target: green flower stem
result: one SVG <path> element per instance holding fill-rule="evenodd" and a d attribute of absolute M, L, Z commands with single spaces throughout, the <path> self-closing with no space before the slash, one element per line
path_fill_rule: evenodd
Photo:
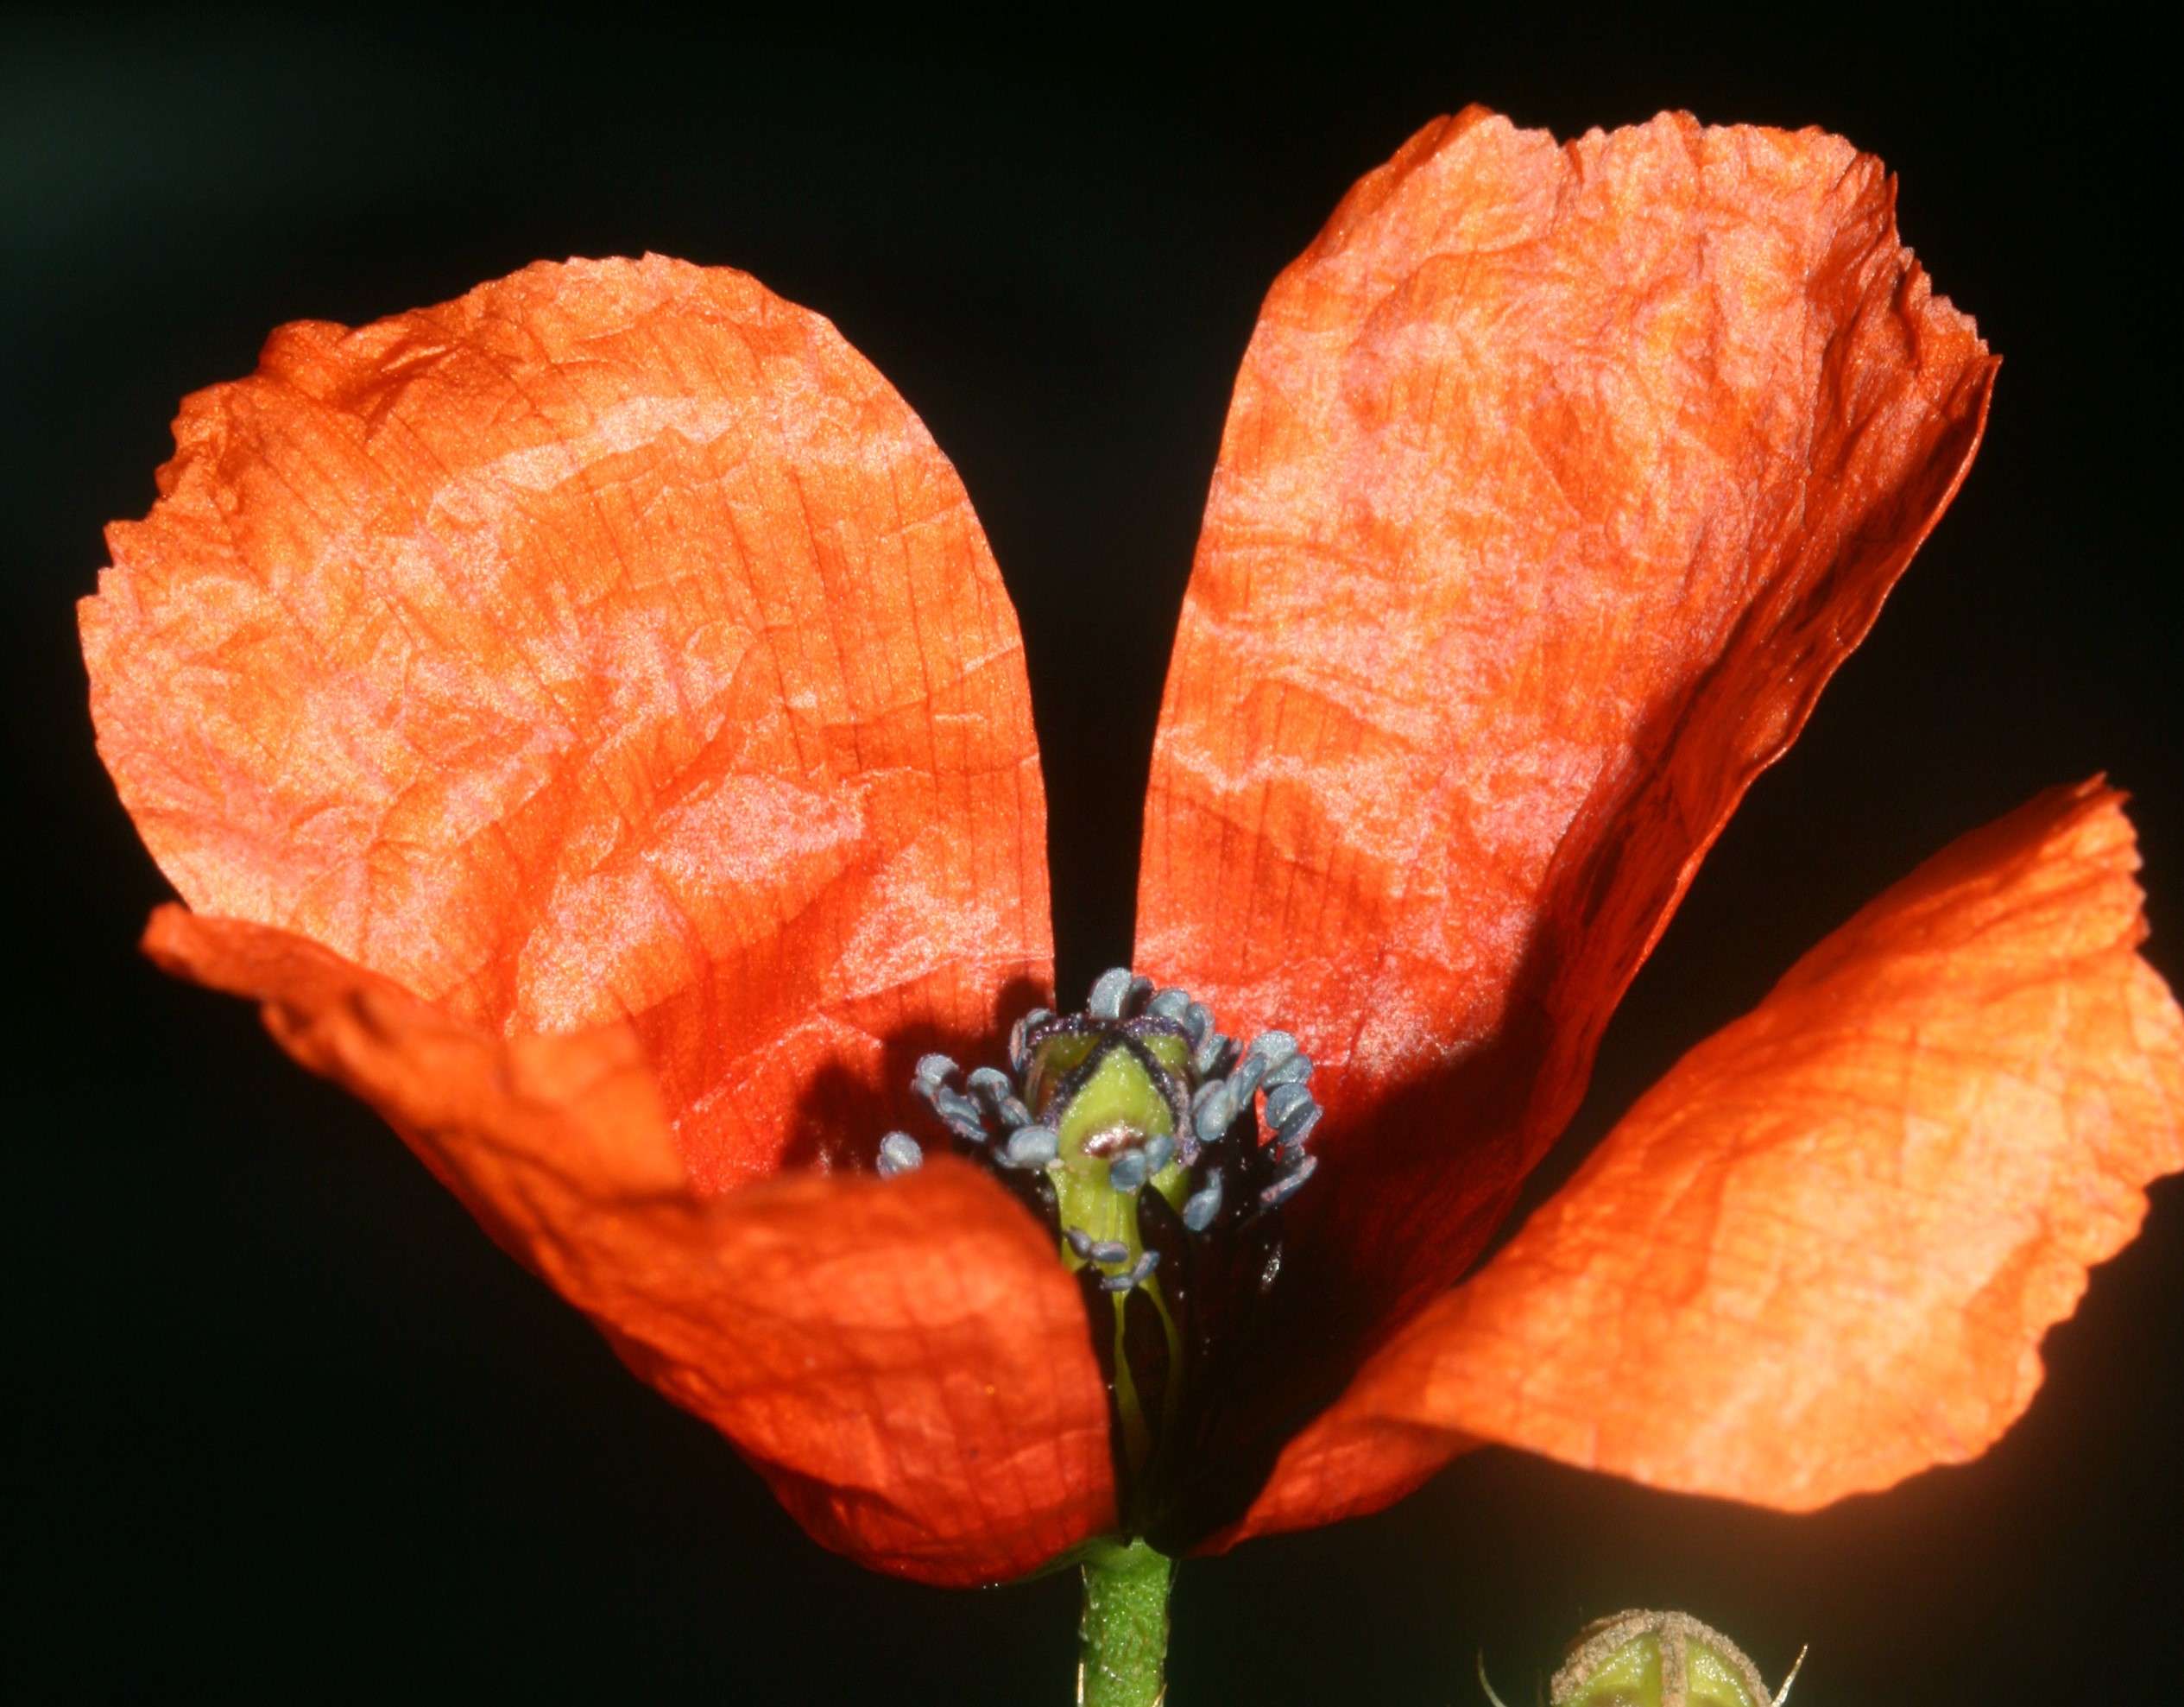
<path fill-rule="evenodd" d="M 1077 1698 L 1081 1707 L 1157 1707 L 1165 1698 L 1165 1660 L 1169 1634 L 1169 1599 L 1175 1571 L 1174 1561 L 1140 1541 L 1097 1543 L 1083 1561 L 1083 1603 L 1080 1629 L 1081 1652 Z"/>

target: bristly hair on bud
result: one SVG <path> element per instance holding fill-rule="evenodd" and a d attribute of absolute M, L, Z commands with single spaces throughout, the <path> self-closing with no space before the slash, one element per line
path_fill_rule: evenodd
<path fill-rule="evenodd" d="M 1059 1261 L 1078 1276 L 1114 1413 L 1114 1455 L 1125 1528 L 1142 1535 L 1170 1505 L 1175 1472 L 1202 1445 L 1221 1375 L 1250 1333 L 1281 1271 L 1281 1205 L 1311 1178 L 1318 1161 L 1306 1148 L 1321 1114 L 1307 1086 L 1314 1065 L 1288 1032 L 1266 1031 L 1241 1048 L 1191 995 L 1115 967 L 1095 980 L 1083 1010 L 1064 1015 L 1035 1008 L 1012 1027 L 1006 1068 L 980 1065 L 964 1077 L 956 1060 L 937 1053 L 918 1059 L 911 1086 L 956 1153 L 983 1163 L 1050 1228 Z M 890 1178 L 920 1165 L 924 1153 L 906 1134 L 890 1134 L 880 1145 L 878 1171 Z"/>

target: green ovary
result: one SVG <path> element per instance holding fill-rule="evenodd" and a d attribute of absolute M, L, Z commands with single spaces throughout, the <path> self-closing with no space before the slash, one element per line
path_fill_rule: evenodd
<path fill-rule="evenodd" d="M 1119 1262 L 1097 1265 L 1107 1274 L 1126 1273 L 1143 1254 L 1136 1193 L 1119 1192 L 1108 1185 L 1108 1160 L 1086 1152 L 1087 1141 L 1127 1130 L 1137 1143 L 1174 1133 L 1173 1112 L 1163 1088 L 1128 1048 L 1110 1047 L 1055 1122 L 1050 1107 L 1038 1110 L 1058 1134 L 1057 1154 L 1046 1170 L 1056 1189 L 1062 1228 L 1080 1230 L 1096 1242 L 1119 1244 L 1126 1253 Z M 1133 1471 L 1141 1469 L 1152 1452 L 1152 1433 L 1125 1350 L 1126 1316 L 1130 1293 L 1114 1295 L 1114 1394 L 1127 1460 Z M 1091 1047 L 1072 1039 L 1057 1041 L 1033 1071 L 1034 1108 L 1051 1101 L 1052 1087 L 1090 1055 Z M 1172 1412 L 1180 1393 L 1181 1340 L 1154 1274 L 1138 1287 L 1158 1312 L 1167 1340 L 1171 1371 L 1164 1408 Z M 1155 1037 L 1144 1045 L 1164 1069 L 1186 1083 L 1188 1046 L 1179 1038 Z M 1172 1160 L 1148 1182 L 1174 1208 L 1179 1208 L 1189 1190 L 1188 1174 L 1179 1161 Z M 1072 1273 L 1089 1265 L 1063 1238 L 1059 1255 Z M 1115 1155 L 1124 1147 L 1102 1145 Z"/>
<path fill-rule="evenodd" d="M 1108 1161 L 1084 1152 L 1086 1140 L 1126 1128 L 1143 1141 L 1174 1133 L 1173 1116 L 1164 1091 L 1128 1050 L 1116 1046 L 1107 1053 L 1055 1124 L 1059 1141 L 1057 1157 L 1047 1169 L 1057 1192 L 1062 1227 L 1080 1229 L 1096 1242 L 1120 1243 L 1129 1253 L 1122 1263 L 1106 1266 L 1106 1273 L 1120 1273 L 1142 1254 L 1134 1194 L 1116 1192 L 1108 1184 Z M 1187 1193 L 1188 1175 L 1178 1161 L 1171 1161 L 1150 1183 L 1175 1208 Z M 1172 1045 L 1181 1067 L 1182 1040 L 1158 1037 L 1147 1046 L 1165 1067 L 1166 1045 Z M 1064 1242 L 1062 1257 L 1073 1272 L 1085 1264 Z M 1058 1075 L 1052 1063 L 1041 1062 L 1039 1076 L 1050 1084 Z"/>

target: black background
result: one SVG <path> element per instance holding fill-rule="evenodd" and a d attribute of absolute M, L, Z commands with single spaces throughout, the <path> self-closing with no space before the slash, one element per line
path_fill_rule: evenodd
<path fill-rule="evenodd" d="M 353 323 L 448 297 L 537 257 L 657 250 L 741 267 L 832 318 L 912 401 L 965 477 L 1021 611 L 1048 773 L 1064 988 L 1127 952 L 1139 798 L 1169 637 L 1233 375 L 1262 292 L 1356 178 L 1430 117 L 1478 99 L 1566 136 L 1685 105 L 1706 118 L 1839 129 L 1901 172 L 1906 237 L 2006 358 L 1987 447 L 1964 493 L 1789 758 L 1758 784 L 1619 1016 L 1555 1178 L 1680 1051 L 1754 1002 L 1802 950 L 1941 843 L 2049 785 L 2105 768 L 2137 795 L 2159 966 L 2184 973 L 2184 823 L 2177 634 L 2160 590 L 2176 577 L 2172 143 L 2155 46 L 2080 8 L 2037 40 L 1921 32 L 1899 9 L 1784 12 L 1757 24 L 1594 21 L 1537 6 L 1411 26 L 1342 6 L 1277 40 L 1269 12 L 1218 38 L 1179 39 L 1164 15 L 1093 35 L 654 25 L 617 11 L 455 26 L 377 10 L 337 26 L 252 17 L 0 21 L 0 684 L 8 764 L 6 1222 L 10 1597 L 0 1677 L 16 1699 L 155 1698 L 186 1687 L 302 1698 L 1062 1703 L 1070 1688 L 1071 1582 L 946 1594 L 871 1577 L 806 1541 L 720 1440 L 625 1375 L 587 1325 L 501 1256 L 367 1112 L 287 1064 L 242 1005 L 161 980 L 132 951 L 145 911 L 165 895 L 93 758 L 71 608 L 104 561 L 99 525 L 146 510 L 181 395 L 249 370 L 270 327 L 304 316 Z M 2159 1188 L 2149 1228 L 2045 1346 L 2050 1379 L 2027 1418 L 1985 1459 L 1799 1520 L 1651 1493 L 1499 1451 L 1475 1454 L 1392 1513 L 1185 1568 L 1171 1667 L 1177 1703 L 1472 1702 L 1480 1646 L 1512 1701 L 1584 1618 L 1632 1604 L 1682 1604 L 1740 1638 L 1772 1677 L 1813 1642 L 1798 1704 L 2155 1699 L 2174 1677 L 2184 1593 L 2184 1191 Z"/>

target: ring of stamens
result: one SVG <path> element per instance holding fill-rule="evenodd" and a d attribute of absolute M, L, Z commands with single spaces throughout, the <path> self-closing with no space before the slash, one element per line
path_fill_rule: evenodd
<path fill-rule="evenodd" d="M 956 1153 L 982 1163 L 1051 1228 L 1059 1260 L 1088 1287 L 1088 1304 L 1104 1294 L 1112 1305 L 1112 1343 L 1095 1324 L 1120 1425 L 1119 1464 L 1129 1477 L 1141 1476 L 1176 1421 L 1188 1366 L 1219 1354 L 1212 1338 L 1247 1319 L 1278 1272 L 1280 1206 L 1312 1177 L 1318 1162 L 1308 1149 L 1321 1115 L 1308 1087 L 1314 1065 L 1286 1031 L 1266 1031 L 1244 1046 L 1217 1030 L 1212 1012 L 1182 989 L 1162 989 L 1118 967 L 1095 981 L 1083 1010 L 1064 1015 L 1037 1008 L 1015 1023 L 1009 1040 L 1007 1070 L 983 1065 L 965 1074 L 949 1056 L 930 1053 L 917 1063 L 911 1086 Z M 925 1147 L 907 1133 L 891 1132 L 880 1142 L 878 1171 L 891 1177 L 921 1165 Z M 1133 1299 L 1143 1299 L 1152 1317 L 1135 1325 Z M 1159 1392 L 1158 1407 L 1140 1400 L 1148 1382 Z"/>

